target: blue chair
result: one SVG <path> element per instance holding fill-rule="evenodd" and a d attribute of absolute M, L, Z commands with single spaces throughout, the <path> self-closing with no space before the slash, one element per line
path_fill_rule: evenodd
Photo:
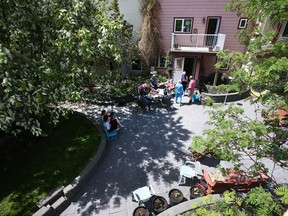
<path fill-rule="evenodd" d="M 103 127 L 103 128 L 108 142 L 114 140 L 118 139 L 117 138 L 117 134 L 118 135 L 116 131 L 113 131 L 109 132 L 105 126 L 104 124 Z"/>

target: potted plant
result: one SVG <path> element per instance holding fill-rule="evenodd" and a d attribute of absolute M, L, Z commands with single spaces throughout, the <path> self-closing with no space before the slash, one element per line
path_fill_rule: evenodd
<path fill-rule="evenodd" d="M 149 214 L 150 214 L 148 209 L 146 207 L 142 206 L 138 206 L 133 212 L 133 216 L 149 216 Z"/>
<path fill-rule="evenodd" d="M 159 213 L 164 211 L 168 208 L 168 204 L 165 198 L 160 196 L 156 196 L 153 200 L 152 202 L 153 210 L 154 212 Z"/>
<path fill-rule="evenodd" d="M 182 192 L 178 189 L 175 188 L 170 190 L 168 195 L 169 197 L 169 201 L 171 206 L 179 204 L 181 201 L 182 203 L 182 201 L 184 197 Z"/>
<path fill-rule="evenodd" d="M 209 46 L 208 50 L 209 48 L 209 52 L 212 52 L 213 50 L 213 46 Z"/>
<path fill-rule="evenodd" d="M 205 196 L 205 193 L 201 187 L 197 185 L 195 185 L 191 187 L 190 190 L 190 199 L 194 199 L 200 197 Z"/>

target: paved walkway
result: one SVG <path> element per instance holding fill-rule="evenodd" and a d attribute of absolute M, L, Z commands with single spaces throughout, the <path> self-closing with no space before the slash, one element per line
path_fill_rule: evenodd
<path fill-rule="evenodd" d="M 204 123 L 209 119 L 203 106 L 194 104 L 190 105 L 187 104 L 188 98 L 185 96 L 183 106 L 176 106 L 161 108 L 154 108 L 150 111 L 143 112 L 140 108 L 133 104 L 123 107 L 104 107 L 94 106 L 84 107 L 77 111 L 82 111 L 88 115 L 97 119 L 97 115 L 103 108 L 109 111 L 115 111 L 125 128 L 121 129 L 118 139 L 109 143 L 101 161 L 95 173 L 90 180 L 80 191 L 68 208 L 61 214 L 62 216 L 83 215 L 119 216 L 132 215 L 133 211 L 137 206 L 137 202 L 132 202 L 131 192 L 140 187 L 151 184 L 156 191 L 157 195 L 164 196 L 168 201 L 168 193 L 171 188 L 179 188 L 183 192 L 186 199 L 189 199 L 189 187 L 185 186 L 177 186 L 179 174 L 179 168 L 185 161 L 190 159 L 191 155 L 188 150 L 194 135 L 202 134 L 203 129 L 210 127 Z M 255 105 L 251 106 L 248 101 L 240 101 L 238 105 L 243 106 L 247 115 L 255 119 Z M 283 170 L 276 166 L 276 171 L 274 172 L 279 183 L 288 181 L 288 170 Z M 218 161 L 207 160 L 201 161 L 204 168 L 214 169 Z M 272 161 L 266 160 L 269 167 L 273 168 Z M 230 166 L 228 162 L 221 162 L 221 165 Z"/>

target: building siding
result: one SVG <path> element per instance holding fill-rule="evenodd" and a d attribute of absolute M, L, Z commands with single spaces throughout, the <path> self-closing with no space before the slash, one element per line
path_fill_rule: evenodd
<path fill-rule="evenodd" d="M 237 34 L 242 29 L 238 29 L 239 19 L 240 19 L 235 12 L 228 11 L 224 11 L 224 7 L 228 2 L 228 0 L 204 0 L 200 1 L 190 0 L 159 0 L 161 5 L 161 11 L 160 18 L 161 26 L 160 30 L 163 42 L 163 49 L 165 53 L 171 50 L 171 46 L 172 34 L 174 30 L 174 18 L 193 18 L 192 32 L 196 28 L 199 34 L 206 34 L 207 23 L 208 17 L 220 17 L 219 33 L 226 35 L 224 50 L 227 49 L 244 53 L 246 52 L 246 46 L 240 43 Z M 216 53 L 184 52 L 177 53 L 172 51 L 172 58 L 174 59 L 180 57 L 188 58 L 194 56 L 197 60 L 197 67 L 196 71 L 188 72 L 194 74 L 196 79 L 200 79 L 200 77 L 207 76 L 215 71 L 214 65 L 216 60 Z M 205 18 L 205 22 L 203 24 L 203 18 Z"/>
<path fill-rule="evenodd" d="M 238 29 L 239 18 L 238 18 L 236 13 L 228 11 L 224 11 L 224 6 L 229 1 L 225 0 L 204 0 L 200 1 L 182 0 L 174 1 L 176 0 L 159 0 L 161 4 L 161 12 L 160 16 L 161 24 L 161 29 L 160 29 L 162 37 L 164 50 L 166 51 L 170 50 L 171 46 L 171 41 L 174 23 L 174 18 L 181 17 L 193 17 L 193 29 L 196 28 L 198 29 L 198 34 L 205 34 L 206 27 L 207 23 L 207 17 L 210 16 L 221 17 L 221 21 L 220 25 L 219 32 L 226 35 L 224 49 L 228 49 L 234 51 L 246 52 L 246 47 L 240 43 L 236 35 L 239 30 Z M 205 24 L 202 23 L 203 17 L 206 19 Z"/>

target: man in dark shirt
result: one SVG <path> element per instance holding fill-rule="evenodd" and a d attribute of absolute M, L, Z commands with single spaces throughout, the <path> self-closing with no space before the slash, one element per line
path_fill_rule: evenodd
<path fill-rule="evenodd" d="M 157 71 L 152 71 L 154 72 L 149 72 L 153 75 L 152 76 L 150 79 L 150 83 L 152 87 L 152 88 L 157 89 L 158 87 L 157 76 L 156 78 Z"/>

